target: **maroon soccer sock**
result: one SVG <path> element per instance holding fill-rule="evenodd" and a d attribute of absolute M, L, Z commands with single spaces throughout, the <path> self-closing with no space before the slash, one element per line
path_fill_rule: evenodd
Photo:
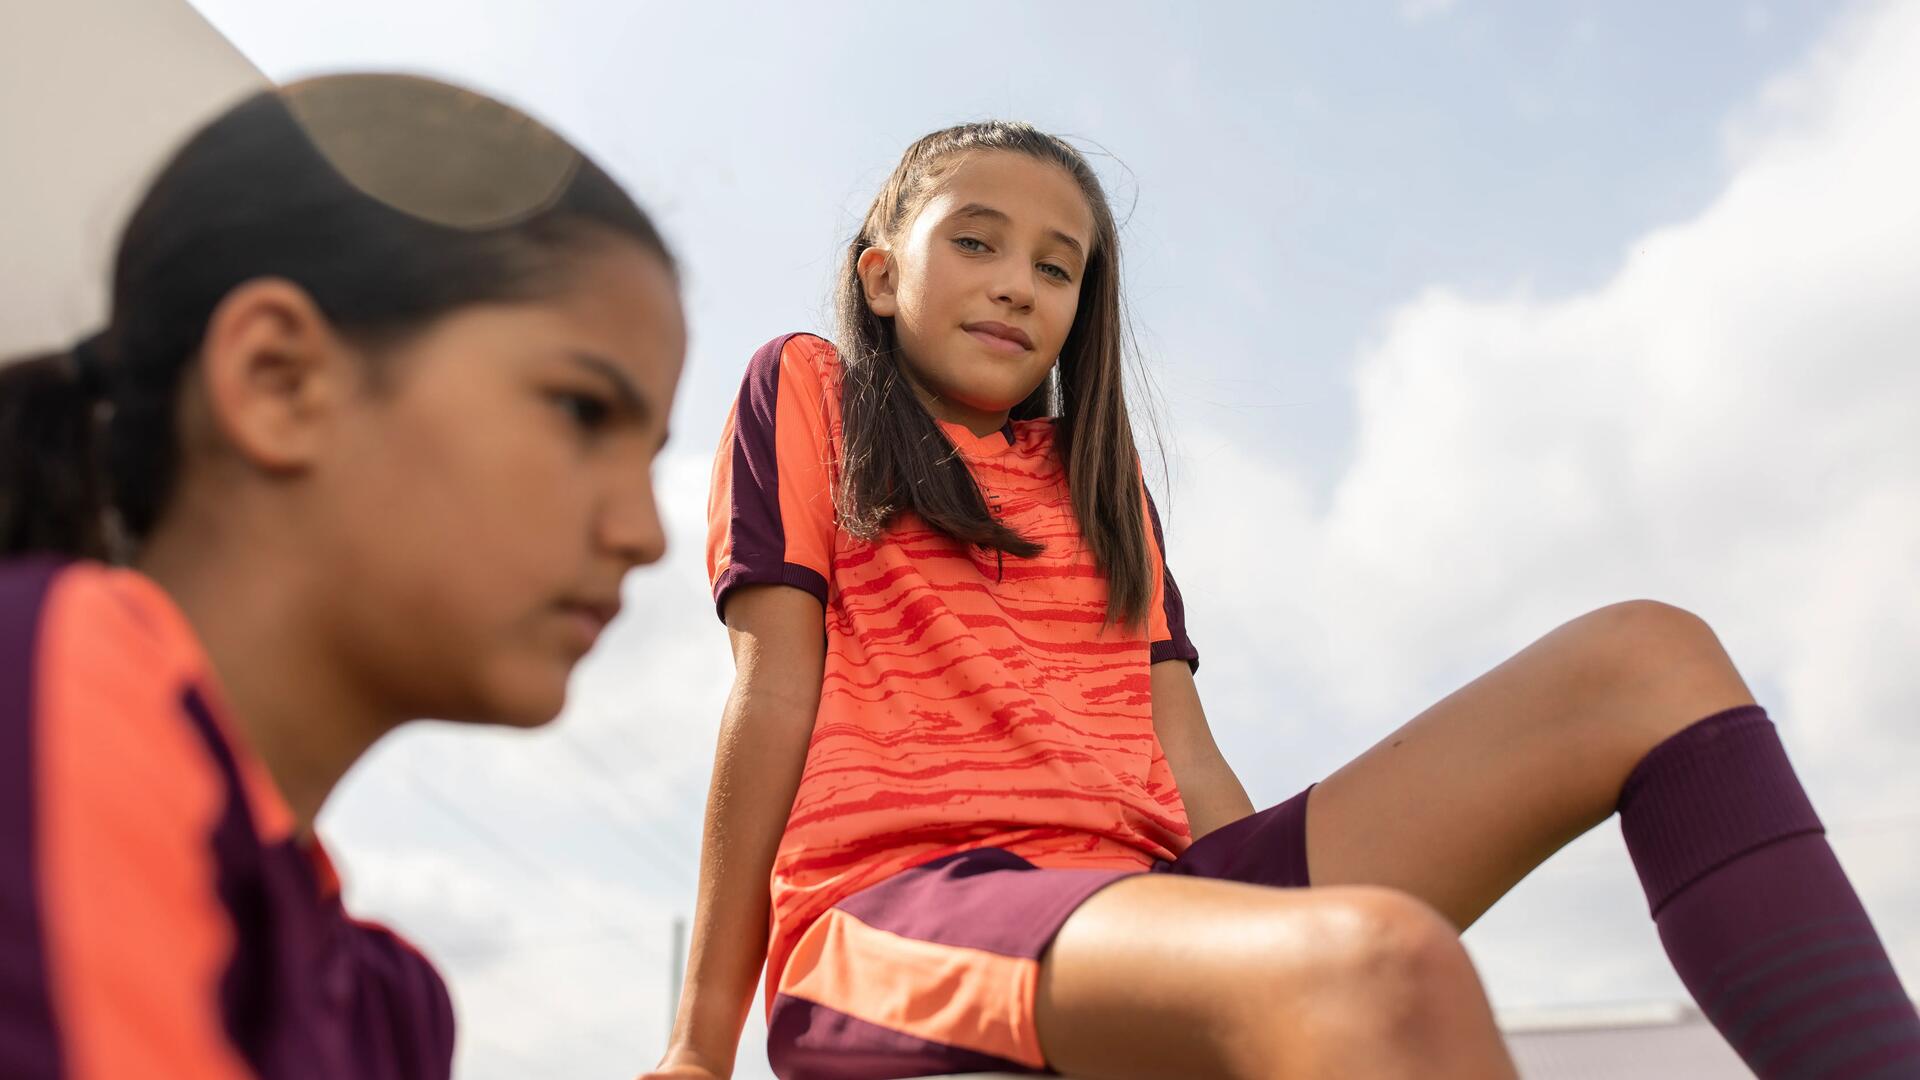
<path fill-rule="evenodd" d="M 1619 802 L 1623 832 L 1670 960 L 1707 1017 L 1760 1078 L 1867 1078 L 1920 1076 L 1920 1017 L 1907 997 L 1871 923 L 1833 853 L 1764 710 L 1748 705 L 1707 717 L 1655 747 L 1630 775 Z"/>

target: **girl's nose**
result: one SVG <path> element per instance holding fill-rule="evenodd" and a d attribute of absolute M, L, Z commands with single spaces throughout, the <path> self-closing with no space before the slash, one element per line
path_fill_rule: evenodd
<path fill-rule="evenodd" d="M 649 475 L 648 480 L 630 486 L 608 501 L 602 514 L 599 527 L 601 546 L 631 565 L 644 565 L 659 561 L 666 553 L 667 541 Z"/>
<path fill-rule="evenodd" d="M 996 282 L 993 291 L 995 300 L 1019 310 L 1031 308 L 1034 298 L 1034 288 L 1032 280 L 1008 273 L 1002 280 Z"/>

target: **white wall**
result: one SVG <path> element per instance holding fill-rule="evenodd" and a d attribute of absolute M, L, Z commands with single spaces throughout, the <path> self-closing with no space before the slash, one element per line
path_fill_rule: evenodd
<path fill-rule="evenodd" d="M 184 0 L 3 0 L 0 4 L 0 357 L 67 342 L 105 319 L 107 279 L 118 230 L 150 175 L 179 140 L 232 101 L 267 80 Z"/>

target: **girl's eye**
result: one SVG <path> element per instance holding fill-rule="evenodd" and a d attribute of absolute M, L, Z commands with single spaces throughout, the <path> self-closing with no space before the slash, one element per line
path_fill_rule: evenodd
<path fill-rule="evenodd" d="M 563 411 L 580 430 L 590 434 L 597 433 L 605 428 L 612 417 L 613 409 L 610 403 L 603 399 L 589 394 L 565 391 L 559 391 L 549 395 L 554 404 Z"/>
<path fill-rule="evenodd" d="M 1072 280 L 1068 271 L 1057 265 L 1044 263 L 1039 265 L 1042 272 L 1064 283 Z"/>
<path fill-rule="evenodd" d="M 987 250 L 987 245 L 978 239 L 970 237 L 958 237 L 954 239 L 955 245 L 968 252 L 981 252 Z"/>

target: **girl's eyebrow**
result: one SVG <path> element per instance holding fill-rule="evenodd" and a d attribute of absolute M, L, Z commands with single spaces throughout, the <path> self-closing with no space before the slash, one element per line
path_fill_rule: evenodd
<path fill-rule="evenodd" d="M 1011 224 L 1011 218 L 1004 212 L 981 203 L 968 203 L 955 210 L 952 216 L 956 218 L 983 218 L 1002 224 Z M 1048 229 L 1050 235 L 1073 250 L 1083 260 L 1085 256 L 1085 245 L 1073 236 L 1058 229 Z"/>
<path fill-rule="evenodd" d="M 612 384 L 622 406 L 642 422 L 651 416 L 653 411 L 649 402 L 627 374 L 612 362 L 589 352 L 578 350 L 571 350 L 565 355 L 578 366 L 594 372 Z"/>

